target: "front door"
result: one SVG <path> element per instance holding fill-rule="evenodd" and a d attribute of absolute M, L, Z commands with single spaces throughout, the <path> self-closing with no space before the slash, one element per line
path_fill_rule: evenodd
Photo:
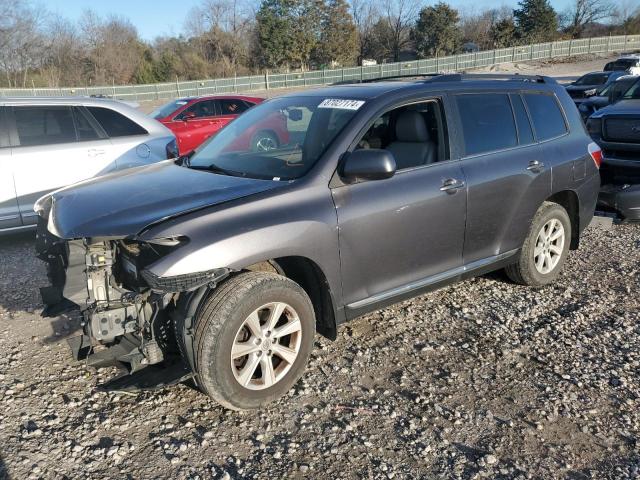
<path fill-rule="evenodd" d="M 9 130 L 5 117 L 5 108 L 0 106 L 0 230 L 4 229 L 17 227 L 21 225 L 21 220 L 17 202 L 11 160 L 11 154 Z"/>
<path fill-rule="evenodd" d="M 386 113 L 376 120 L 358 144 L 358 148 L 381 148 L 390 151 L 394 156 L 398 169 L 394 176 L 385 180 L 369 181 L 336 187 L 332 191 L 338 217 L 340 252 L 344 299 L 348 309 L 357 311 L 375 303 L 382 303 L 424 286 L 444 275 L 454 274 L 462 267 L 462 255 L 465 231 L 466 197 L 466 183 L 458 160 L 450 160 L 444 114 L 440 100 L 431 100 L 399 107 Z"/>

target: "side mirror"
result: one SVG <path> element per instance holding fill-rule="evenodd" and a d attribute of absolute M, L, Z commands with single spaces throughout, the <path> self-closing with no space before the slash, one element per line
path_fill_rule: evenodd
<path fill-rule="evenodd" d="M 388 179 L 393 176 L 397 169 L 395 160 L 392 153 L 386 150 L 376 149 L 360 149 L 348 154 L 344 160 L 341 169 L 341 177 L 349 183 L 354 183 L 359 181 Z"/>

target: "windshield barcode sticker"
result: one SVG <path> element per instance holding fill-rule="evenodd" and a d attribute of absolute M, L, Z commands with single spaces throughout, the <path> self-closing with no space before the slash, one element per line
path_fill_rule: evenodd
<path fill-rule="evenodd" d="M 337 109 L 358 110 L 365 102 L 361 100 L 337 99 L 324 99 L 318 106 L 318 108 L 330 108 Z"/>

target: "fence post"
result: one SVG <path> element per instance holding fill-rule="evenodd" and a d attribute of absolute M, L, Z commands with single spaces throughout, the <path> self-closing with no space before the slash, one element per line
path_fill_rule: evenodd
<path fill-rule="evenodd" d="M 381 64 L 379 64 L 379 78 L 383 78 L 383 65 Z"/>
<path fill-rule="evenodd" d="M 530 56 L 529 54 L 530 60 L 533 60 L 533 48 L 534 44 L 530 44 L 529 46 L 530 52 Z"/>
<path fill-rule="evenodd" d="M 238 73 L 234 72 L 234 83 L 233 85 L 234 89 L 234 93 L 237 93 L 237 74 Z"/>
<path fill-rule="evenodd" d="M 344 82 L 344 73 L 345 69 L 344 66 L 341 70 L 341 82 Z"/>
<path fill-rule="evenodd" d="M 572 55 L 572 51 L 573 39 L 570 39 L 569 47 L 569 51 L 568 56 L 571 56 Z"/>
<path fill-rule="evenodd" d="M 438 53 L 436 50 L 436 72 L 434 73 L 439 73 L 439 60 Z"/>
<path fill-rule="evenodd" d="M 551 42 L 550 53 L 549 58 L 553 58 L 554 48 L 554 43 L 553 41 Z"/>
<path fill-rule="evenodd" d="M 178 77 L 176 74 L 176 89 L 177 95 L 178 97 L 182 96 L 180 94 L 180 89 L 179 84 Z"/>
<path fill-rule="evenodd" d="M 491 64 L 495 65 L 496 64 L 497 56 L 497 49 L 494 49 L 493 52 L 493 63 Z"/>
<path fill-rule="evenodd" d="M 364 82 L 363 81 L 363 65 L 361 65 L 360 68 L 360 83 Z"/>
<path fill-rule="evenodd" d="M 270 87 L 269 82 L 269 74 L 267 69 L 265 72 L 265 84 L 266 90 L 269 90 Z"/>
<path fill-rule="evenodd" d="M 455 72 L 459 71 L 458 70 L 458 55 L 456 55 L 454 56 L 455 62 Z"/>
<path fill-rule="evenodd" d="M 592 38 L 590 37 L 589 36 L 588 43 L 588 52 L 586 53 L 591 53 Z"/>
<path fill-rule="evenodd" d="M 115 82 L 114 78 L 112 76 L 112 93 L 114 99 L 116 97 Z"/>
<path fill-rule="evenodd" d="M 606 52 L 608 53 L 610 51 L 610 47 L 611 33 L 610 33 L 607 39 Z"/>

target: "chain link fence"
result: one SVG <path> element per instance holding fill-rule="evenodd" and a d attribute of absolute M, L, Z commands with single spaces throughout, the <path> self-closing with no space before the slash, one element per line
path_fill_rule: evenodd
<path fill-rule="evenodd" d="M 52 88 L 0 89 L 0 96 L 76 96 L 103 95 L 129 101 L 147 101 L 180 97 L 227 93 L 239 93 L 296 87 L 315 86 L 346 82 L 353 82 L 416 74 L 446 73 L 513 62 L 546 59 L 587 54 L 602 54 L 640 49 L 640 35 L 625 35 L 568 40 L 536 44 L 403 62 L 381 64 L 368 66 L 318 70 L 295 73 L 279 73 L 204 80 L 134 85 L 125 85 Z"/>

